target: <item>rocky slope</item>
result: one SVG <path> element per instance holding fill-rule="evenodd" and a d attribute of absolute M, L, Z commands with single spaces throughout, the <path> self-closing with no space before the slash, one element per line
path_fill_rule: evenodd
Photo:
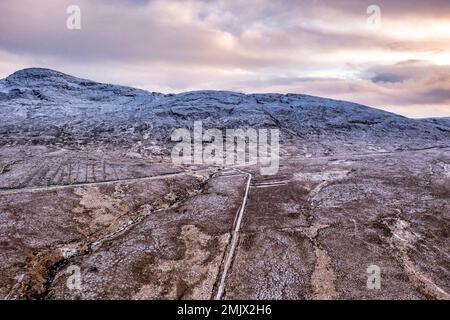
<path fill-rule="evenodd" d="M 415 120 L 353 103 L 297 94 L 247 94 L 223 91 L 199 91 L 176 94 L 162 94 L 121 86 L 99 83 L 73 77 L 50 69 L 31 68 L 18 71 L 0 81 L 0 132 L 3 143 L 36 144 L 59 143 L 82 146 L 86 144 L 103 142 L 129 145 L 146 139 L 167 141 L 175 128 L 192 127 L 194 120 L 202 120 L 204 128 L 280 128 L 285 137 L 310 141 L 318 139 L 325 144 L 328 140 L 332 145 L 334 140 L 349 141 L 347 140 L 366 141 L 384 147 L 387 141 L 395 149 L 426 147 L 450 139 L 450 129 L 446 120 Z"/>

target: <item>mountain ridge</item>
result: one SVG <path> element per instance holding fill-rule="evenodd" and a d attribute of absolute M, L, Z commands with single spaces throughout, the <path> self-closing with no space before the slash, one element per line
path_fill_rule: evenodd
<path fill-rule="evenodd" d="M 65 144 L 110 141 L 132 145 L 146 137 L 159 141 L 169 141 L 171 132 L 180 127 L 192 128 L 194 121 L 202 121 L 204 129 L 211 128 L 279 128 L 284 138 L 312 141 L 317 140 L 330 145 L 335 141 L 359 141 L 381 145 L 389 138 L 395 147 L 408 148 L 408 139 L 420 146 L 432 144 L 450 139 L 450 129 L 444 120 L 412 119 L 385 111 L 350 102 L 299 94 L 260 93 L 250 94 L 228 91 L 199 90 L 173 94 L 158 93 L 124 86 L 101 83 L 71 76 L 61 72 L 44 68 L 27 68 L 16 72 L 0 81 L 0 116 L 3 120 L 0 126 L 0 133 L 6 138 L 2 141 L 20 140 L 24 143 L 30 139 L 36 143 L 50 143 L 57 142 Z"/>
<path fill-rule="evenodd" d="M 308 98 L 318 98 L 336 102 L 349 103 L 363 107 L 374 109 L 387 113 L 402 117 L 408 118 L 407 117 L 383 110 L 344 100 L 335 99 L 324 97 L 298 93 L 274 93 L 270 92 L 264 93 L 245 93 L 227 90 L 195 90 L 176 93 L 160 93 L 118 84 L 104 83 L 91 80 L 70 75 L 66 73 L 52 69 L 39 67 L 31 67 L 27 68 L 21 69 L 2 79 L 0 79 L 0 83 L 5 82 L 9 85 L 17 85 L 17 84 L 24 81 L 34 85 L 38 84 L 42 84 L 42 80 L 46 78 L 60 79 L 88 86 L 98 85 L 103 86 L 108 86 L 133 90 L 140 92 L 145 92 L 149 94 L 156 94 L 164 96 L 182 96 L 194 94 L 212 94 L 216 93 L 225 94 L 236 94 L 246 96 L 264 97 L 265 96 L 296 96 Z M 36 82 L 28 81 L 30 78 Z"/>

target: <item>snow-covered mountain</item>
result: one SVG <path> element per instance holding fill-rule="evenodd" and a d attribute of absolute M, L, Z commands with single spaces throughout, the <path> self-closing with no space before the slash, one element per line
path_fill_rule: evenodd
<path fill-rule="evenodd" d="M 319 139 L 332 141 L 365 140 L 376 144 L 388 141 L 402 147 L 408 147 L 408 140 L 421 145 L 434 145 L 440 142 L 450 141 L 450 121 L 442 119 L 412 119 L 353 103 L 299 94 L 247 94 L 224 91 L 198 91 L 175 94 L 163 94 L 122 86 L 107 84 L 81 79 L 52 70 L 40 68 L 31 68 L 18 71 L 0 81 L 0 131 L 3 143 L 45 143 L 60 142 L 70 144 L 102 141 L 124 143 L 135 142 L 145 137 L 167 141 L 175 128 L 192 127 L 194 120 L 202 120 L 204 128 L 280 128 L 285 137 L 296 139 Z"/>
<path fill-rule="evenodd" d="M 435 118 L 423 119 L 422 121 L 442 127 L 446 128 L 450 128 L 450 117 L 443 117 L 439 118 Z"/>

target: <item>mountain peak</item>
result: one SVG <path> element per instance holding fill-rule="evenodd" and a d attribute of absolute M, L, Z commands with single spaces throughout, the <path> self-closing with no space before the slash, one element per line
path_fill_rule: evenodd
<path fill-rule="evenodd" d="M 72 77 L 68 75 L 58 71 L 46 68 L 32 67 L 31 68 L 27 68 L 19 70 L 7 77 L 7 79 L 27 78 L 42 77 L 52 77 L 56 76 L 63 77 Z"/>
<path fill-rule="evenodd" d="M 33 67 L 31 68 L 27 68 L 17 71 L 5 78 L 6 82 L 11 85 L 24 86 L 33 86 L 48 85 L 62 83 L 78 83 L 84 80 L 55 70 L 44 68 Z"/>

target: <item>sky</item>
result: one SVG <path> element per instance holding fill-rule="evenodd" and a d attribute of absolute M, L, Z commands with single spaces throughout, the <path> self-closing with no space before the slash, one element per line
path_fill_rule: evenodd
<path fill-rule="evenodd" d="M 64 0 L 0 0 L 0 79 L 26 67 L 46 67 L 76 76 L 97 81 L 126 85 L 166 93 L 174 93 L 193 90 L 229 90 L 250 93 L 259 92 L 300 93 L 351 101 L 412 117 L 425 117 L 450 116 L 450 0 L 411 1 L 365 0 L 292 1 L 284 0 Z M 72 12 L 66 13 L 70 4 L 80 7 L 80 29 L 68 29 L 67 20 L 73 21 Z"/>

